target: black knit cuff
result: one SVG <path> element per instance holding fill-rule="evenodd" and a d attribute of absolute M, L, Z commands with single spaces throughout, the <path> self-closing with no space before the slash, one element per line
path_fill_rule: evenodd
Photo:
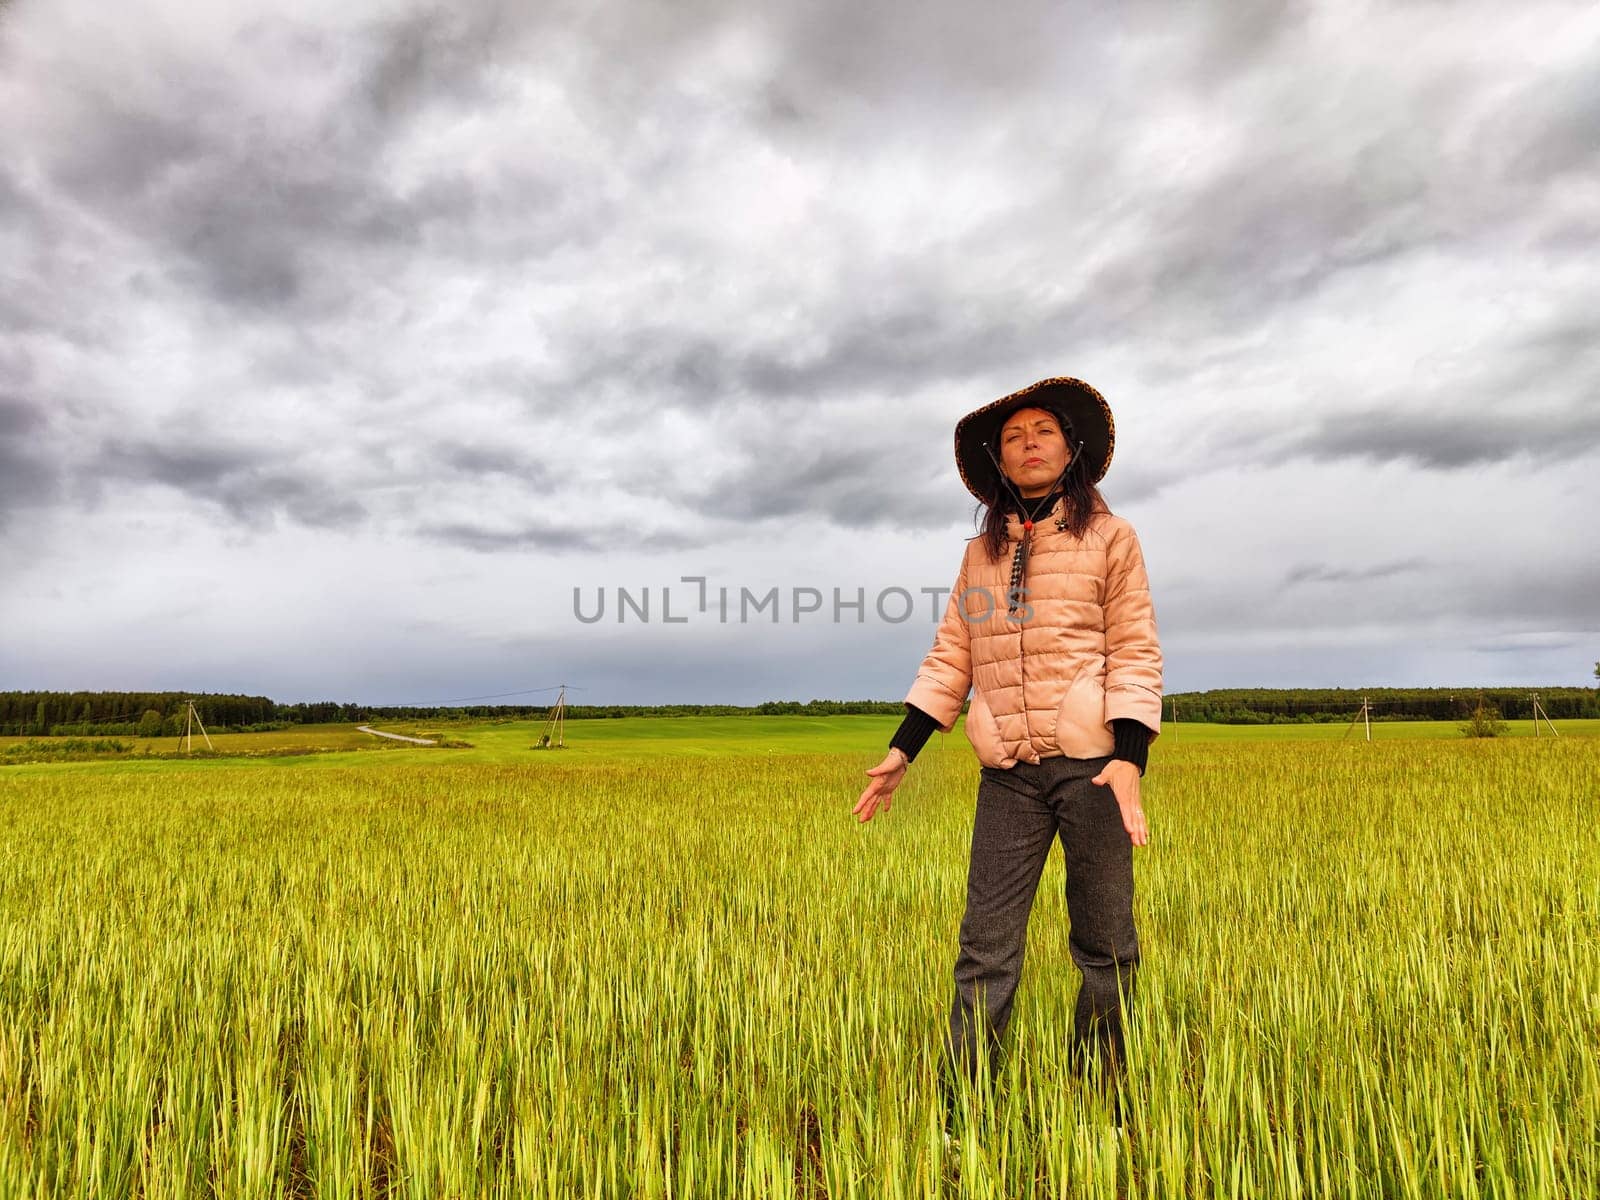
<path fill-rule="evenodd" d="M 1149 731 L 1140 721 L 1130 718 L 1118 718 L 1111 721 L 1115 742 L 1112 758 L 1130 762 L 1136 766 L 1142 776 L 1146 768 L 1148 759 Z"/>
<path fill-rule="evenodd" d="M 897 748 L 907 755 L 908 762 L 913 760 L 929 738 L 940 726 L 936 719 L 915 706 L 907 703 L 905 717 L 889 743 L 891 748 Z"/>

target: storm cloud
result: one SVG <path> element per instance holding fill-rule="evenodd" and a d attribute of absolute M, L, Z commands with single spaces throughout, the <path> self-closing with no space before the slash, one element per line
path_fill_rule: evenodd
<path fill-rule="evenodd" d="M 470 646 L 539 647 L 538 657 L 618 660 L 567 626 L 570 586 L 710 570 L 808 587 L 838 580 L 946 585 L 974 510 L 952 467 L 951 428 L 961 413 L 1045 374 L 1078 374 L 1099 386 L 1117 414 L 1117 454 L 1103 490 L 1144 536 L 1175 688 L 1220 681 L 1212 646 L 1298 639 L 1324 658 L 1242 650 L 1262 683 L 1339 682 L 1351 662 L 1394 662 L 1407 681 L 1581 677 L 1600 651 L 1589 518 L 1600 502 L 1600 141 L 1600 18 L 1583 3 L 1294 5 L 1263 1 L 1102 8 L 739 4 L 211 6 L 201 18 L 162 0 L 107 11 L 19 0 L 0 22 L 0 549 L 10 565 L 0 604 L 21 638 L 0 664 L 17 686 L 95 686 L 97 603 L 160 615 L 162 577 L 180 569 L 236 623 L 286 599 L 273 589 L 302 561 L 326 564 L 296 618 L 338 626 L 366 605 Z M 387 628 L 367 627 L 345 657 L 307 659 L 306 691 L 496 693 L 529 664 L 466 654 L 473 678 L 450 680 L 447 654 L 406 680 L 374 669 Z M 828 695 L 838 671 L 900 696 L 927 630 L 904 627 L 870 651 L 850 639 L 770 652 L 798 674 L 784 695 Z M 771 675 L 651 671 L 696 655 L 640 639 L 641 671 L 661 699 L 764 699 Z M 194 686 L 255 688 L 247 655 Z M 750 664 L 764 646 L 736 638 L 704 661 Z"/>

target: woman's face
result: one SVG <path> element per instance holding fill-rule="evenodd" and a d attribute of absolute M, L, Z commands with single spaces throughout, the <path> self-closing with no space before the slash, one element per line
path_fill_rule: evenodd
<path fill-rule="evenodd" d="M 1000 457 L 1003 468 L 1024 497 L 1042 496 L 1047 493 L 1070 461 L 1070 450 L 1057 419 L 1049 412 L 1036 408 L 1023 408 L 1012 414 L 1002 426 L 1000 436 Z"/>

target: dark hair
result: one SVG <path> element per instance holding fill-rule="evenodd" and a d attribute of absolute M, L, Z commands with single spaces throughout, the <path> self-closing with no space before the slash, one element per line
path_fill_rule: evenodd
<path fill-rule="evenodd" d="M 1073 443 L 1071 421 L 1064 410 L 1049 402 L 1022 406 L 1038 408 L 1052 415 L 1068 441 L 1072 454 L 1067 471 L 1059 486 L 1064 496 L 1066 531 L 1077 537 L 1083 536 L 1094 512 L 1110 511 L 1097 487 L 1086 476 L 1086 458 Z M 975 521 L 980 521 L 984 547 L 991 562 L 1000 559 L 1008 542 L 1007 513 L 1015 508 L 1015 497 L 999 476 L 998 469 L 991 463 L 991 471 L 985 475 L 982 485 L 986 493 L 983 501 L 974 512 Z M 991 442 L 997 444 L 1000 426 L 996 426 Z"/>

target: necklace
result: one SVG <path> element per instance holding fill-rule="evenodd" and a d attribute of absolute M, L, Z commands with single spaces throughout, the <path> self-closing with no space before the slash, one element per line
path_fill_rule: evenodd
<path fill-rule="evenodd" d="M 1012 482 L 988 442 L 981 443 L 993 464 L 1000 483 L 1011 491 L 1018 504 L 1019 516 L 1023 517 L 1024 534 L 1014 555 L 1011 586 L 1008 593 L 1008 614 L 1014 617 L 1020 615 L 1022 587 L 1031 539 L 1033 518 L 1025 515 L 1026 502 Z M 1058 485 L 1081 459 L 1082 442 L 1057 480 Z M 1056 523 L 1058 531 L 1066 529 L 1065 497 L 1063 492 L 1063 513 Z M 1034 511 L 1036 515 L 1055 494 L 1054 489 L 1044 497 Z"/>
<path fill-rule="evenodd" d="M 1058 532 L 1066 527 L 1065 496 L 1052 492 L 1041 498 L 1031 514 L 1027 513 L 1025 504 L 1019 504 L 1019 516 L 1022 520 L 1023 534 L 1014 551 L 1010 584 L 1008 591 L 1008 615 L 1015 617 L 1021 612 L 1023 587 L 1028 559 L 1031 552 L 1031 537 L 1035 517 L 1059 496 L 1063 502 L 1063 513 L 1055 522 Z"/>

